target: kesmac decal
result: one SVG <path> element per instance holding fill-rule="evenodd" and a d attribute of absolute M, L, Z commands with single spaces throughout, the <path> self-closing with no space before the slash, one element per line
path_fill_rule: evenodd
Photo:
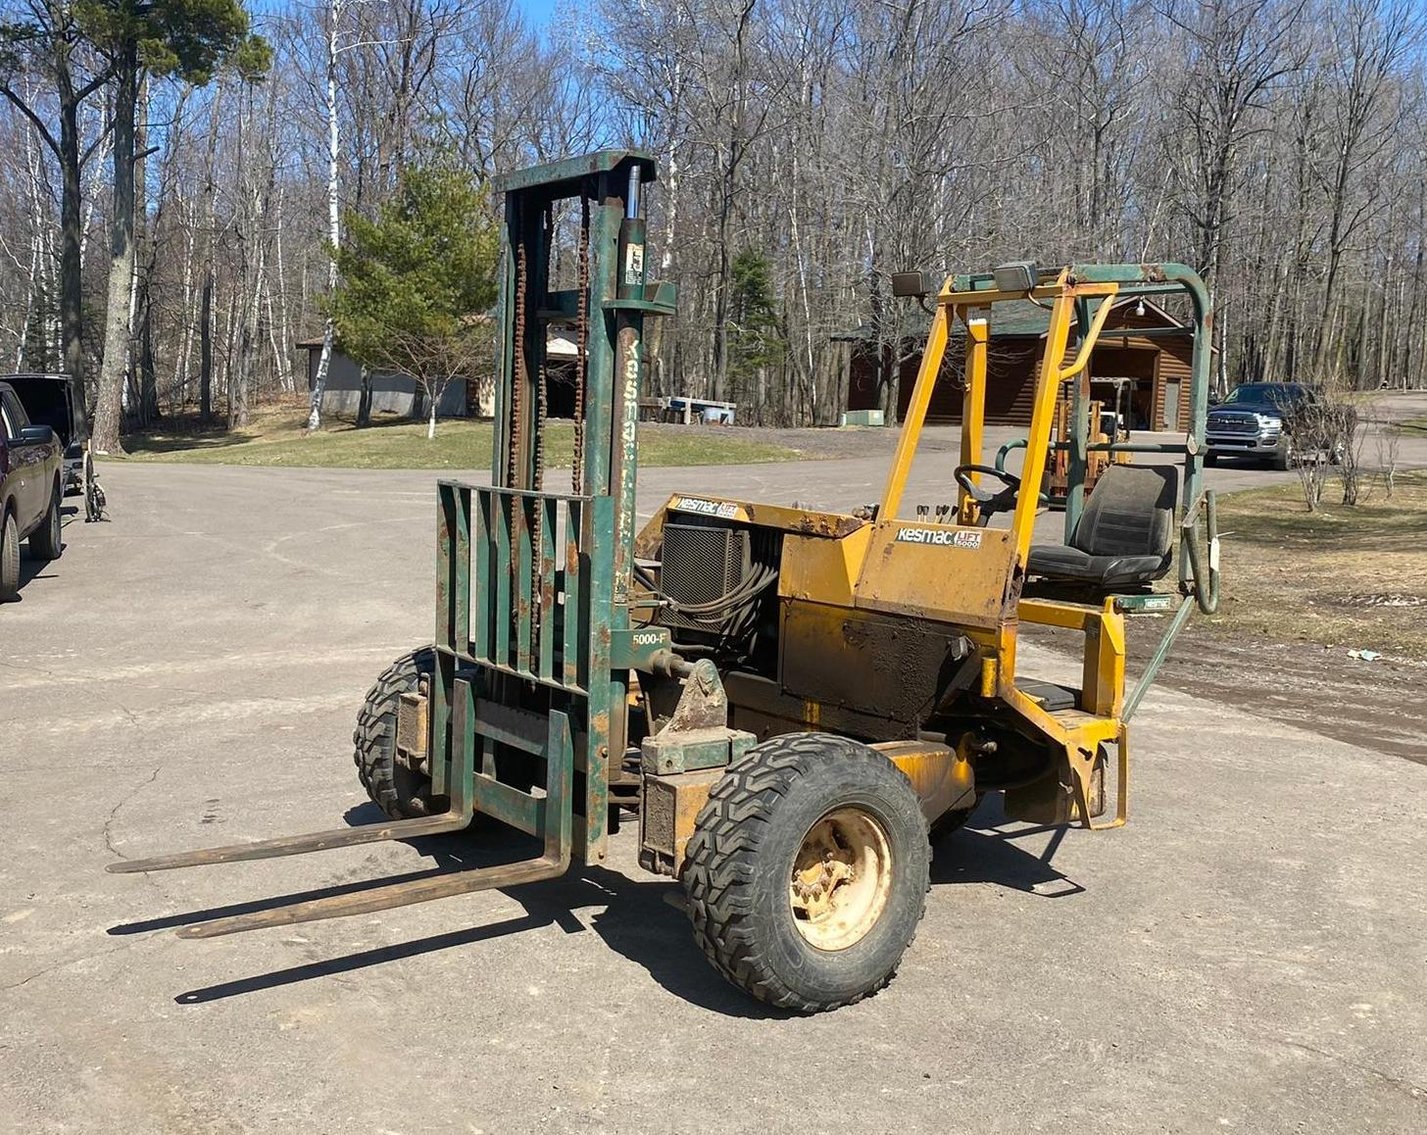
<path fill-rule="evenodd" d="M 981 547 L 983 534 L 980 530 L 970 529 L 956 529 L 952 530 L 904 526 L 898 529 L 896 541 L 901 542 L 968 549 L 976 549 Z"/>
<path fill-rule="evenodd" d="M 669 507 L 675 510 L 691 512 L 723 518 L 737 518 L 738 507 L 735 503 L 714 501 L 697 498 L 676 497 L 671 502 Z"/>

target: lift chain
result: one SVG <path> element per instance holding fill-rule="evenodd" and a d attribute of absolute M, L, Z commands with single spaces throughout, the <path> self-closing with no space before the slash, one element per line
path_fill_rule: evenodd
<path fill-rule="evenodd" d="M 525 355 L 526 301 L 526 285 L 527 265 L 525 245 L 523 241 L 518 244 L 516 251 L 515 308 L 512 351 L 514 362 L 514 379 L 511 400 L 511 428 L 508 459 L 510 488 L 522 488 L 519 464 L 519 455 L 522 447 L 524 423 L 524 391 L 528 378 Z"/>
<path fill-rule="evenodd" d="M 545 432 L 548 404 L 548 378 L 546 362 L 546 352 L 542 344 L 537 378 L 535 435 L 533 443 L 534 453 L 533 488 L 537 491 L 542 490 L 545 455 Z M 547 251 L 551 248 L 553 219 L 551 207 L 547 205 L 543 216 L 544 246 Z M 540 536 L 539 517 L 537 513 L 536 537 Z"/>
<path fill-rule="evenodd" d="M 533 439 L 534 463 L 532 487 L 538 492 L 542 491 L 546 443 L 546 423 L 548 407 L 548 379 L 545 345 L 542 341 L 537 377 L 535 434 Z M 537 503 L 533 517 L 532 542 L 532 555 L 538 562 L 545 555 L 545 511 L 542 503 Z M 554 225 L 552 207 L 547 205 L 543 215 L 543 246 L 548 257 L 551 248 Z M 552 628 L 543 627 L 542 606 L 536 605 L 532 612 L 532 632 L 537 642 Z M 542 339 L 546 334 L 545 324 L 541 323 L 540 332 Z M 545 568 L 541 566 L 542 579 L 546 577 Z M 542 292 L 548 288 L 548 280 L 541 288 Z"/>
<path fill-rule="evenodd" d="M 588 345 L 588 318 L 590 271 L 589 246 L 590 208 L 589 198 L 582 195 L 581 202 L 582 211 L 578 250 L 577 314 L 576 339 L 574 429 L 574 445 L 572 475 L 572 491 L 577 495 L 583 491 L 586 362 Z"/>
<path fill-rule="evenodd" d="M 516 271 L 513 354 L 514 364 L 514 378 L 511 398 L 512 418 L 509 459 L 509 487 L 515 489 L 528 488 L 524 479 L 527 469 L 521 469 L 525 423 L 525 392 L 529 379 L 526 351 L 527 297 L 528 270 L 526 245 L 523 239 L 516 248 Z M 511 533 L 517 532 L 517 517 L 523 506 L 521 497 L 513 495 L 509 499 L 509 520 Z"/>

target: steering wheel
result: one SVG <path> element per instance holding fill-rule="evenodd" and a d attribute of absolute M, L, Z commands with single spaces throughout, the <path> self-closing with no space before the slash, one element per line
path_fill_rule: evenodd
<path fill-rule="evenodd" d="M 958 485 L 967 492 L 981 508 L 981 512 L 986 515 L 1014 508 L 1021 482 L 1019 477 L 1005 470 L 991 466 L 975 464 L 967 464 L 955 467 L 954 477 Z M 999 480 L 1003 486 L 1000 490 L 993 492 L 982 488 L 970 480 L 970 473 L 984 474 Z"/>

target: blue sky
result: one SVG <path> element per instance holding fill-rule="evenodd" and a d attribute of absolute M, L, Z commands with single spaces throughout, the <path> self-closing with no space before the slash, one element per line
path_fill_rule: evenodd
<path fill-rule="evenodd" d="M 517 4 L 526 12 L 532 23 L 539 27 L 548 25 L 556 7 L 556 0 L 516 0 Z M 246 0 L 245 6 L 249 12 L 259 16 L 285 6 L 274 0 Z"/>
<path fill-rule="evenodd" d="M 520 5 L 530 18 L 532 22 L 538 26 L 545 26 L 548 22 L 555 9 L 556 0 L 518 0 Z"/>

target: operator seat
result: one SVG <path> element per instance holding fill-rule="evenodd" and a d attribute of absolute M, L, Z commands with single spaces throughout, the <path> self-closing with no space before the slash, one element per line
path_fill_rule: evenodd
<path fill-rule="evenodd" d="M 1170 466 L 1140 466 L 1112 464 L 1105 467 L 1088 498 L 1068 545 L 1032 545 L 1027 566 L 1028 576 L 1085 584 L 1104 591 L 1146 584 L 1167 574 L 1171 561 L 1173 520 L 1178 488 L 1177 468 Z"/>

